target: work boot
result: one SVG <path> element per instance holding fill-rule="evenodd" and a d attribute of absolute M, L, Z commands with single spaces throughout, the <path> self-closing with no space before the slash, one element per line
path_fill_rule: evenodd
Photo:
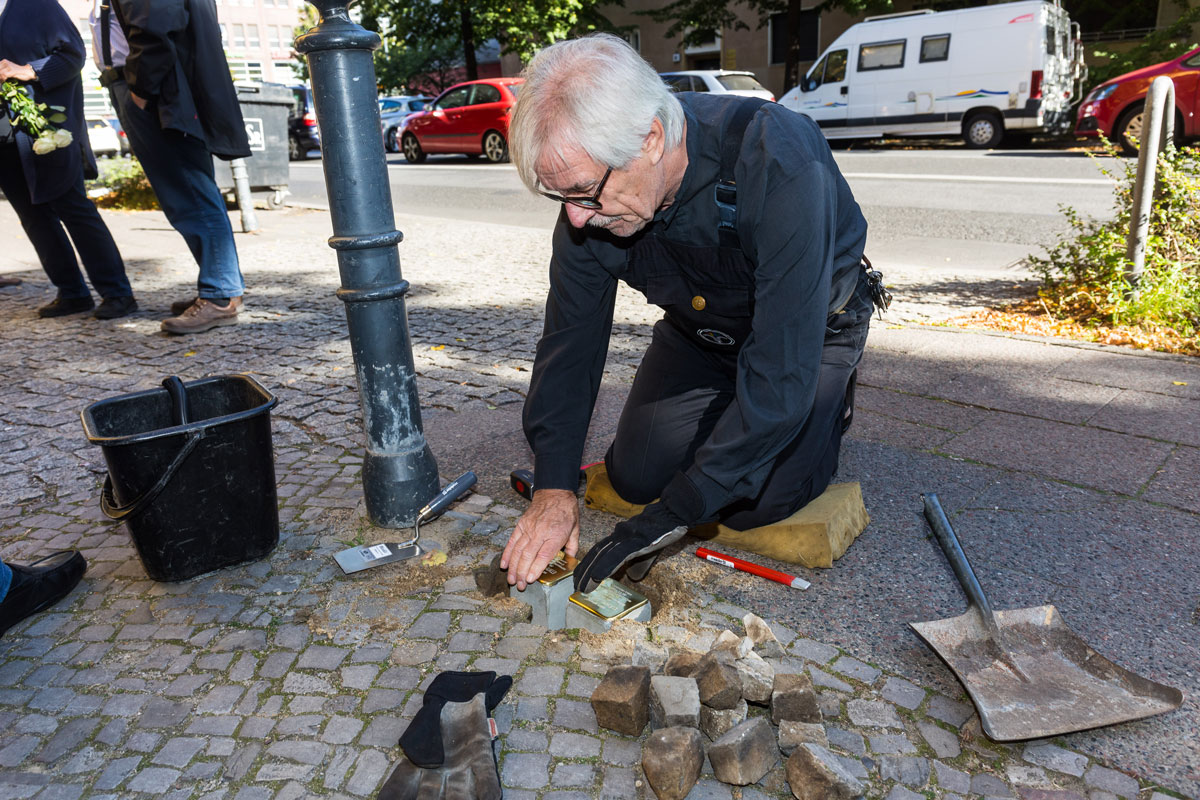
<path fill-rule="evenodd" d="M 10 287 L 19 285 L 22 283 L 22 279 L 14 277 L 0 275 L 0 288 Z"/>
<path fill-rule="evenodd" d="M 234 297 L 223 307 L 203 298 L 198 298 L 185 310 L 179 315 L 162 321 L 160 329 L 173 334 L 187 334 L 203 332 L 219 326 L 236 324 L 238 312 L 242 304 L 241 297 Z"/>
<path fill-rule="evenodd" d="M 27 566 L 8 564 L 12 572 L 12 580 L 7 593 L 0 602 L 0 636 L 22 620 L 55 604 L 68 595 L 80 581 L 87 567 L 84 557 L 77 550 L 67 550 L 54 553 Z"/>
<path fill-rule="evenodd" d="M 179 316 L 196 302 L 197 297 L 193 297 L 188 299 L 173 302 L 170 307 L 171 316 Z"/>
<path fill-rule="evenodd" d="M 107 320 L 115 319 L 126 316 L 138 310 L 138 304 L 133 296 L 122 296 L 120 297 L 104 298 L 99 306 L 92 314 L 96 319 Z"/>
<path fill-rule="evenodd" d="M 81 298 L 65 299 L 59 296 L 50 303 L 37 309 L 38 316 L 44 318 L 52 318 L 86 312 L 95 308 L 95 303 L 91 296 Z"/>

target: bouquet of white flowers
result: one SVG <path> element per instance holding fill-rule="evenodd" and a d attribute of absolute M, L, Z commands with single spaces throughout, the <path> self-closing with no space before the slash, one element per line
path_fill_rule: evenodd
<path fill-rule="evenodd" d="M 73 140 L 72 132 L 55 126 L 66 121 L 65 108 L 38 103 L 28 94 L 25 86 L 14 81 L 4 81 L 0 86 L 0 112 L 6 116 L 13 127 L 23 131 L 35 139 L 32 148 L 37 155 L 49 153 L 56 149 L 69 146 Z"/>

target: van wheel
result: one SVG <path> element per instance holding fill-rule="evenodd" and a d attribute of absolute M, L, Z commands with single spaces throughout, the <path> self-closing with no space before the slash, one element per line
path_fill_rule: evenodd
<path fill-rule="evenodd" d="M 417 164 L 424 163 L 426 156 L 415 136 L 411 134 L 405 134 L 402 141 L 402 147 L 405 158 L 407 162 Z"/>
<path fill-rule="evenodd" d="M 980 149 L 993 148 L 997 147 L 1004 138 L 1004 130 L 1002 121 L 995 113 L 985 111 L 975 113 L 968 117 L 963 126 L 963 139 L 968 147 Z"/>

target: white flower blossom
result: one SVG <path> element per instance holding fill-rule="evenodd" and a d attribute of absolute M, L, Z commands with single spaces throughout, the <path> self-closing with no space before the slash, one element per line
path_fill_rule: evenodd
<path fill-rule="evenodd" d="M 53 138 L 55 145 L 59 148 L 64 148 L 68 146 L 72 143 L 73 139 L 71 132 L 65 129 L 59 129 L 53 132 Z"/>
<path fill-rule="evenodd" d="M 40 155 L 49 153 L 57 149 L 57 145 L 55 141 L 52 133 L 47 132 L 33 142 L 32 147 L 35 154 Z"/>

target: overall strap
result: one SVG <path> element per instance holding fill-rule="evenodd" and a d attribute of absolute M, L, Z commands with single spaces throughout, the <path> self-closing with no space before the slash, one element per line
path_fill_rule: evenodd
<path fill-rule="evenodd" d="M 758 99 L 752 99 L 739 102 L 722 139 L 719 175 L 714 194 L 719 216 L 718 232 L 719 246 L 740 249 L 741 246 L 736 227 L 737 219 L 736 207 L 737 199 L 735 172 L 746 128 L 753 117 L 767 101 Z"/>

